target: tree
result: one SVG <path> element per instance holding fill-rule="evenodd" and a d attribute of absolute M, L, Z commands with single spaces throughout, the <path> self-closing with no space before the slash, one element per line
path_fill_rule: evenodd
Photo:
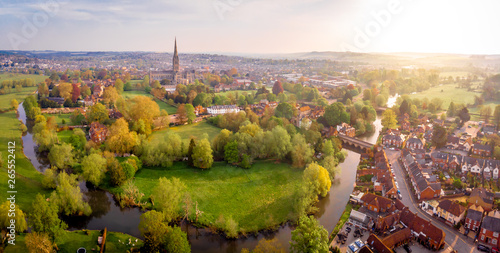
<path fill-rule="evenodd" d="M 324 198 L 328 193 L 331 186 L 331 182 L 329 174 L 327 170 L 315 162 L 309 164 L 304 171 L 304 175 L 303 176 L 306 183 L 316 196 L 320 195 Z"/>
<path fill-rule="evenodd" d="M 227 162 L 231 164 L 237 164 L 239 161 L 240 160 L 238 148 L 238 142 L 235 140 L 232 141 L 227 143 L 224 148 L 225 151 L 224 152 L 225 156 L 224 157 Z"/>
<path fill-rule="evenodd" d="M 294 109 L 295 109 L 291 104 L 284 102 L 286 103 L 281 103 L 276 107 L 275 112 L 275 116 L 277 117 L 281 117 L 285 118 L 289 120 L 294 116 Z"/>
<path fill-rule="evenodd" d="M 400 116 L 404 115 L 405 113 L 410 114 L 411 103 L 410 105 L 407 99 L 404 99 L 399 108 L 399 112 Z"/>
<path fill-rule="evenodd" d="M 203 139 L 194 147 L 192 157 L 194 166 L 203 169 L 207 169 L 211 167 L 213 162 L 213 158 L 212 151 L 210 144 L 210 143 L 207 139 Z"/>
<path fill-rule="evenodd" d="M 73 103 L 77 103 L 77 101 L 80 96 L 81 91 L 79 85 L 77 84 L 72 84 L 72 89 L 71 98 Z"/>
<path fill-rule="evenodd" d="M 267 146 L 270 152 L 268 154 L 273 156 L 279 159 L 283 159 L 290 151 L 292 147 L 290 135 L 288 133 L 284 128 L 280 126 L 276 126 L 270 131 L 266 132 L 265 140 L 267 141 Z"/>
<path fill-rule="evenodd" d="M 182 229 L 177 226 L 172 227 L 168 229 L 168 233 L 166 234 L 165 243 L 166 244 L 165 248 L 167 252 L 185 253 L 189 253 L 191 252 L 191 248 L 187 239 L 187 234 L 181 230 Z"/>
<path fill-rule="evenodd" d="M 18 101 L 16 99 L 12 99 L 10 103 L 11 108 L 15 110 L 17 110 L 19 105 Z"/>
<path fill-rule="evenodd" d="M 212 149 L 214 153 L 214 157 L 220 159 L 224 158 L 225 156 L 225 147 L 226 145 L 229 141 L 232 135 L 232 132 L 226 129 L 222 129 L 218 135 L 212 140 Z"/>
<path fill-rule="evenodd" d="M 108 169 L 110 177 L 110 181 L 112 185 L 116 186 L 120 186 L 124 183 L 126 179 L 126 175 L 120 163 L 113 157 L 111 161 L 112 162 L 108 162 Z"/>
<path fill-rule="evenodd" d="M 54 145 L 50 150 L 48 157 L 51 164 L 51 165 L 56 167 L 59 169 L 64 169 L 69 166 L 71 166 L 74 162 L 73 146 L 67 143 L 64 143 L 60 145 Z"/>
<path fill-rule="evenodd" d="M 132 90 L 132 86 L 131 81 L 130 83 L 129 81 L 125 83 L 124 86 L 123 90 L 126 91 L 130 91 Z"/>
<path fill-rule="evenodd" d="M 382 126 L 386 129 L 391 129 L 396 128 L 397 124 L 397 119 L 396 115 L 393 110 L 389 109 L 388 109 L 384 111 L 382 120 L 381 121 Z"/>
<path fill-rule="evenodd" d="M 38 193 L 33 201 L 31 210 L 28 214 L 29 225 L 33 231 L 44 233 L 46 233 L 51 237 L 49 238 L 54 238 L 67 228 L 67 224 L 60 220 L 58 214 L 57 206 L 52 202 L 47 201 L 44 196 Z"/>
<path fill-rule="evenodd" d="M 142 214 L 140 218 L 139 229 L 141 231 L 141 235 L 145 238 L 145 244 L 146 252 L 158 252 L 160 249 L 160 245 L 164 244 L 168 230 L 168 226 L 165 222 L 163 213 L 152 210 Z"/>
<path fill-rule="evenodd" d="M 494 149 L 493 156 L 496 160 L 500 160 L 500 146 L 495 146 Z"/>
<path fill-rule="evenodd" d="M 188 124 L 191 124 L 196 118 L 195 110 L 194 109 L 193 105 L 189 104 L 185 104 L 186 115 Z"/>
<path fill-rule="evenodd" d="M 291 149 L 292 164 L 294 167 L 301 168 L 311 161 L 314 154 L 314 151 L 311 147 L 306 141 L 303 135 L 301 134 L 295 134 L 292 139 L 292 151 Z"/>
<path fill-rule="evenodd" d="M 277 238 L 269 239 L 264 238 L 260 240 L 259 240 L 258 244 L 252 252 L 253 253 L 284 253 L 287 251 L 286 250 L 282 244 L 281 244 Z M 248 252 L 249 253 L 248 249 L 243 248 L 245 249 L 242 249 L 242 253 L 244 252 Z"/>
<path fill-rule="evenodd" d="M 96 121 L 100 123 L 103 123 L 104 121 L 109 119 L 109 115 L 107 110 L 105 106 L 103 104 L 99 103 L 96 104 L 90 107 L 89 111 L 86 113 L 87 119 L 87 120 L 89 124 Z"/>
<path fill-rule="evenodd" d="M 345 123 L 350 122 L 350 118 L 349 113 L 347 113 L 344 105 L 340 102 L 336 102 L 326 107 L 324 115 L 324 117 L 329 125 L 331 126 L 335 126 L 345 122 Z"/>
<path fill-rule="evenodd" d="M 69 143 L 72 145 L 75 150 L 82 150 L 84 149 L 87 142 L 85 133 L 82 129 L 78 128 L 74 128 L 73 132 L 69 139 Z"/>
<path fill-rule="evenodd" d="M 468 109 L 464 106 L 458 113 L 459 118 L 460 118 L 462 126 L 465 122 L 466 122 L 470 120 L 470 115 Z"/>
<path fill-rule="evenodd" d="M 90 215 L 92 211 L 88 203 L 84 202 L 83 195 L 76 179 L 76 175 L 69 175 L 63 171 L 57 177 L 57 186 L 55 191 L 51 193 L 50 199 L 56 204 L 60 211 L 65 215 Z"/>
<path fill-rule="evenodd" d="M 24 232 L 28 227 L 26 221 L 25 215 L 18 205 L 7 200 L 0 207 L 0 225 L 2 230 L 8 230 L 8 228 L 11 224 L 12 222 L 10 221 L 15 220 L 15 231 L 18 232 Z M 12 209 L 11 207 L 12 204 Z"/>
<path fill-rule="evenodd" d="M 291 252 L 296 253 L 309 252 L 328 253 L 328 231 L 322 227 L 316 219 L 312 216 L 303 216 L 299 219 L 297 228 L 292 232 L 292 240 L 290 243 L 290 248 Z"/>
<path fill-rule="evenodd" d="M 118 92 L 115 87 L 111 86 L 109 86 L 105 88 L 103 94 L 103 102 L 106 104 L 111 105 L 115 103 L 118 99 L 120 96 Z"/>
<path fill-rule="evenodd" d="M 483 105 L 480 110 L 480 116 L 484 118 L 484 122 L 488 123 L 489 121 L 489 119 L 492 113 L 492 108 L 489 106 Z"/>
<path fill-rule="evenodd" d="M 100 184 L 105 175 L 106 169 L 106 159 L 101 156 L 102 155 L 96 154 L 92 154 L 84 158 L 81 165 L 83 173 L 82 173 L 85 180 L 97 186 Z"/>
<path fill-rule="evenodd" d="M 272 90 L 273 94 L 275 94 L 277 96 L 281 93 L 285 92 L 284 91 L 284 90 L 280 81 L 276 81 L 274 85 L 273 86 Z"/>
<path fill-rule="evenodd" d="M 188 164 L 189 166 L 193 166 L 193 159 L 192 157 L 193 151 L 196 145 L 195 141 L 192 137 L 190 140 L 187 156 L 188 156 Z"/>
<path fill-rule="evenodd" d="M 124 118 L 120 118 L 109 128 L 108 137 L 106 143 L 107 148 L 111 151 L 120 154 L 130 153 L 137 144 L 137 134 L 133 131 L 129 131 L 129 127 L 127 123 Z"/>
<path fill-rule="evenodd" d="M 497 105 L 494 110 L 493 117 L 494 120 L 497 126 L 500 125 L 500 105 Z"/>
<path fill-rule="evenodd" d="M 49 90 L 46 83 L 44 82 L 42 82 L 38 87 L 38 94 L 39 94 L 44 97 L 48 96 L 49 92 Z"/>
<path fill-rule="evenodd" d="M 446 145 L 447 139 L 448 137 L 446 128 L 442 127 L 438 125 L 434 125 L 432 139 L 432 144 L 437 148 L 443 147 Z"/>
<path fill-rule="evenodd" d="M 51 253 L 55 252 L 54 249 L 54 245 L 47 233 L 43 233 L 31 232 L 33 233 L 28 233 L 25 238 L 25 243 L 29 253 Z"/>
<path fill-rule="evenodd" d="M 186 109 L 185 104 L 180 104 L 177 109 L 176 115 L 177 113 L 178 117 L 179 124 L 183 125 L 184 124 L 187 122 L 188 122 L 188 118 Z"/>
<path fill-rule="evenodd" d="M 132 99 L 128 101 L 130 103 L 130 107 L 128 113 L 130 117 L 133 121 L 137 121 L 141 119 L 145 122 L 146 126 L 149 130 L 152 123 L 154 118 L 158 117 L 160 114 L 160 109 L 158 104 L 152 99 L 148 97 L 142 96 L 137 96 Z"/>
<path fill-rule="evenodd" d="M 450 117 L 454 117 L 456 113 L 456 108 L 454 102 L 452 102 L 454 101 L 450 102 L 447 112 L 447 116 Z"/>
<path fill-rule="evenodd" d="M 158 185 L 154 188 L 151 197 L 153 203 L 156 210 L 161 211 L 164 215 L 164 219 L 168 222 L 177 218 L 179 213 L 179 208 L 186 189 L 186 185 L 177 178 L 172 178 L 172 180 L 167 179 L 163 177 L 159 179 Z"/>
<path fill-rule="evenodd" d="M 67 99 L 71 99 L 73 86 L 71 85 L 73 84 L 62 82 L 64 83 L 60 83 L 58 87 L 60 97 L 64 98 L 65 100 Z"/>
<path fill-rule="evenodd" d="M 115 88 L 118 93 L 118 94 L 122 94 L 124 90 L 124 84 L 122 80 L 120 79 L 116 79 L 115 84 Z"/>

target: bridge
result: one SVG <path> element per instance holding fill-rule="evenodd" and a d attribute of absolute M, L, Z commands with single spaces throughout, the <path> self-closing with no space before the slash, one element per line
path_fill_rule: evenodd
<path fill-rule="evenodd" d="M 348 135 L 339 134 L 338 137 L 341 141 L 345 144 L 351 145 L 357 148 L 361 148 L 366 149 L 370 148 L 374 145 L 372 144 L 352 137 L 346 136 Z"/>

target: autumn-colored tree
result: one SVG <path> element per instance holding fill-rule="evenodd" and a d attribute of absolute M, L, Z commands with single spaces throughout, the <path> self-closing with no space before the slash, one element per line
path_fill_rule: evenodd
<path fill-rule="evenodd" d="M 103 104 L 98 103 L 90 107 L 90 110 L 87 112 L 86 117 L 87 115 L 87 120 L 89 124 L 95 121 L 102 123 L 109 118 L 108 112 L 106 108 Z"/>
<path fill-rule="evenodd" d="M 108 138 L 106 142 L 107 148 L 111 151 L 116 153 L 121 154 L 129 153 L 137 144 L 137 134 L 133 131 L 129 131 L 129 126 L 127 122 L 126 122 L 124 118 L 119 118 L 109 129 Z"/>
<path fill-rule="evenodd" d="M 51 253 L 55 252 L 54 250 L 54 246 L 56 246 L 52 242 L 48 234 L 44 233 L 43 233 L 31 232 L 33 233 L 28 233 L 25 238 L 25 243 L 29 253 Z"/>
<path fill-rule="evenodd" d="M 160 109 L 157 103 L 150 98 L 145 96 L 137 96 L 128 101 L 130 105 L 128 113 L 129 117 L 134 121 L 141 119 L 145 122 L 145 124 L 151 125 L 154 119 L 160 115 Z"/>
<path fill-rule="evenodd" d="M 329 191 L 331 186 L 331 182 L 329 174 L 326 169 L 315 162 L 313 162 L 307 166 L 304 172 L 304 180 L 308 185 L 315 195 L 319 195 L 323 197 L 327 195 Z"/>
<path fill-rule="evenodd" d="M 115 84 L 115 88 L 116 90 L 119 94 L 123 93 L 124 89 L 124 84 L 122 80 L 120 79 L 116 79 Z"/>
<path fill-rule="evenodd" d="M 71 96 L 73 103 L 76 103 L 78 99 L 80 96 L 81 91 L 79 85 L 77 84 L 72 84 L 72 98 Z"/>
<path fill-rule="evenodd" d="M 276 81 L 274 85 L 273 86 L 272 90 L 273 94 L 277 95 L 284 92 L 284 90 L 280 81 Z"/>
<path fill-rule="evenodd" d="M 385 110 L 387 111 L 384 111 L 382 120 L 381 121 L 382 126 L 387 129 L 392 129 L 396 127 L 397 125 L 397 117 L 393 110 L 389 109 Z"/>
<path fill-rule="evenodd" d="M 42 82 L 38 87 L 38 94 L 39 94 L 44 97 L 48 96 L 49 92 L 49 90 L 47 84 L 44 82 Z"/>
<path fill-rule="evenodd" d="M 109 86 L 104 89 L 103 98 L 103 102 L 107 104 L 114 104 L 120 96 L 117 91 L 115 87 L 111 86 Z"/>
<path fill-rule="evenodd" d="M 72 93 L 73 85 L 69 83 L 60 83 L 58 87 L 60 97 L 64 98 L 65 100 L 67 99 L 71 99 L 72 95 Z"/>

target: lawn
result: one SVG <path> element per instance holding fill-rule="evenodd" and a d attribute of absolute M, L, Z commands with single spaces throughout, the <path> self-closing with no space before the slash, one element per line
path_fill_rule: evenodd
<path fill-rule="evenodd" d="M 60 141 L 63 142 L 68 143 L 69 141 L 70 136 L 74 133 L 73 132 L 72 130 L 64 130 L 59 132 L 58 131 L 57 135 Z"/>
<path fill-rule="evenodd" d="M 409 95 L 412 99 L 416 98 L 420 99 L 427 98 L 431 100 L 434 98 L 439 98 L 443 100 L 442 109 L 447 110 L 450 103 L 452 100 L 456 104 L 474 104 L 474 95 L 480 95 L 480 93 L 468 91 L 465 89 L 460 88 L 456 88 L 456 84 L 447 84 L 444 85 L 432 87 L 425 91 L 414 94 Z"/>
<path fill-rule="evenodd" d="M 477 106 L 473 107 L 470 107 L 468 108 L 470 113 L 473 114 L 478 114 L 476 115 L 471 115 L 471 120 L 476 121 L 484 121 L 484 117 L 481 118 L 479 115 L 479 107 Z M 494 111 L 496 106 L 500 104 L 500 102 L 493 102 L 487 101 L 487 102 L 482 105 L 485 106 L 490 106 L 492 110 L 493 113 Z M 492 119 L 491 117 L 490 120 Z"/>
<path fill-rule="evenodd" d="M 153 96 L 150 94 L 149 94 L 142 90 L 135 90 L 131 91 L 124 91 L 121 95 L 125 98 L 132 98 L 136 96 L 145 96 L 153 98 Z M 161 111 L 162 110 L 166 110 L 169 115 L 174 114 L 177 112 L 177 107 L 172 106 L 162 101 L 155 98 L 154 98 L 155 102 L 159 105 Z"/>
<path fill-rule="evenodd" d="M 55 117 L 57 123 L 59 127 L 68 126 L 72 125 L 71 124 L 71 120 L 70 118 L 71 114 L 43 114 L 47 119 L 50 117 Z M 62 120 L 63 121 L 64 119 L 65 123 L 63 124 Z"/>
<path fill-rule="evenodd" d="M 31 204 L 38 192 L 47 195 L 51 192 L 42 188 L 41 183 L 43 175 L 35 169 L 29 160 L 25 156 L 22 151 L 21 132 L 19 127 L 21 122 L 16 117 L 16 113 L 12 111 L 0 113 L 0 141 L 0 150 L 4 164 L 0 170 L 0 189 L 4 189 L 0 193 L 0 198 L 6 200 L 8 193 L 7 194 L 8 184 L 8 176 L 6 167 L 7 161 L 7 146 L 9 141 L 15 141 L 15 163 L 16 173 L 15 190 L 17 190 L 16 199 L 16 204 L 18 204 L 23 211 L 27 211 L 31 208 Z"/>
<path fill-rule="evenodd" d="M 66 231 L 58 240 L 57 247 L 59 248 L 59 252 L 76 252 L 81 247 L 85 248 L 89 252 L 97 252 L 97 241 L 100 231 L 93 230 L 89 230 L 89 234 L 87 235 L 86 231 L 78 230 L 80 231 Z M 106 240 L 106 252 L 114 252 L 118 253 L 127 252 L 133 247 L 138 248 L 142 245 L 142 241 L 138 239 L 139 241 L 135 242 L 136 238 L 126 234 L 115 232 L 108 232 Z M 14 246 L 10 245 L 5 248 L 6 253 L 28 252 L 24 242 L 26 234 L 23 234 L 16 237 L 16 245 Z M 133 243 L 127 245 L 130 238 Z M 135 246 L 131 245 L 135 243 Z"/>
<path fill-rule="evenodd" d="M 160 177 L 172 178 L 177 176 L 186 186 L 193 203 L 198 202 L 198 207 L 203 213 L 199 218 L 199 223 L 204 226 L 221 228 L 216 221 L 222 217 L 226 220 L 231 217 L 238 223 L 238 232 L 248 232 L 271 228 L 290 220 L 293 216 L 293 204 L 295 200 L 294 191 L 301 184 L 303 169 L 295 169 L 286 164 L 281 163 L 277 164 L 271 161 L 258 161 L 249 169 L 244 169 L 221 162 L 216 162 L 211 169 L 203 171 L 199 169 L 188 167 L 186 163 L 177 162 L 170 168 L 152 167 L 144 168 L 135 175 L 135 183 L 144 196 L 150 196 L 153 190 L 157 185 Z M 191 220 L 195 218 L 194 205 L 190 216 Z"/>
<path fill-rule="evenodd" d="M 40 75 L 27 74 L 11 73 L 3 73 L 1 74 L 0 75 L 0 83 L 5 80 L 19 80 L 29 78 L 35 79 L 34 80 L 37 85 L 38 83 L 43 81 L 48 78 L 48 76 Z"/>
<path fill-rule="evenodd" d="M 222 129 L 215 126 L 211 124 L 206 121 L 202 121 L 200 122 L 187 125 L 177 126 L 165 129 L 159 130 L 161 131 L 156 131 L 152 134 L 153 138 L 163 135 L 168 131 L 173 131 L 179 135 L 183 139 L 190 139 L 191 137 L 198 138 L 205 133 L 208 135 L 208 140 L 212 140 Z"/>
<path fill-rule="evenodd" d="M 14 89 L 10 89 L 14 92 L 12 93 L 7 94 L 3 95 L 0 95 L 0 110 L 5 110 L 11 108 L 10 104 L 12 99 L 16 99 L 19 103 L 23 102 L 25 98 L 29 95 L 34 93 L 37 89 L 37 87 L 24 87 L 21 92 L 16 92 L 16 90 Z M 0 82 L 1 84 L 1 80 L 0 78 Z"/>

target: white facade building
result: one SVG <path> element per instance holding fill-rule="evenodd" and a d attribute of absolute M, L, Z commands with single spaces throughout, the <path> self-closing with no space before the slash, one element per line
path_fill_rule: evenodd
<path fill-rule="evenodd" d="M 212 106 L 207 108 L 207 112 L 212 115 L 217 115 L 229 113 L 236 113 L 240 111 L 239 107 L 235 105 L 219 105 L 217 106 Z"/>

